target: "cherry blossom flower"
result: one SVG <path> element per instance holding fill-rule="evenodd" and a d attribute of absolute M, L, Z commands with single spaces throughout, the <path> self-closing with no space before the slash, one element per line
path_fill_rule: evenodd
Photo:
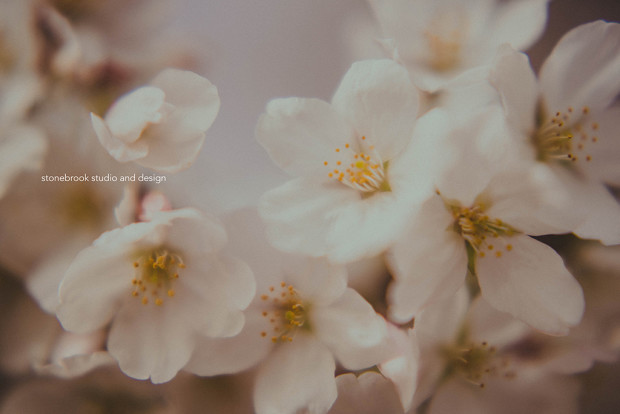
<path fill-rule="evenodd" d="M 597 21 L 574 28 L 560 40 L 543 65 L 538 81 L 530 66 L 527 57 L 506 47 L 501 50 L 489 80 L 499 93 L 511 131 L 511 138 L 523 147 L 514 153 L 520 163 L 547 169 L 556 190 L 563 190 L 570 198 L 570 206 L 562 205 L 556 210 L 558 215 L 566 215 L 568 210 L 577 220 L 567 221 L 568 229 L 580 237 L 598 239 L 605 244 L 620 244 L 620 206 L 603 184 L 620 185 L 620 171 L 617 161 L 620 149 L 616 135 L 620 113 L 613 104 L 620 90 L 620 81 L 617 74 L 620 70 L 620 24 Z M 592 44 L 600 45 L 593 49 Z"/>
<path fill-rule="evenodd" d="M 206 132 L 214 121 L 219 110 L 220 102 L 216 87 L 206 79 L 192 72 L 175 69 L 166 69 L 156 76 L 149 85 L 137 89 L 119 98 L 108 111 L 104 120 L 95 114 L 90 114 L 93 126 L 101 143 L 116 160 L 121 162 L 134 161 L 139 165 L 163 172 L 177 172 L 190 166 L 198 155 L 204 141 Z"/>
<path fill-rule="evenodd" d="M 543 32 L 547 18 L 547 0 L 515 0 L 504 2 L 493 0 L 478 0 L 465 3 L 458 0 L 369 0 L 385 36 L 390 42 L 384 42 L 398 60 L 408 68 L 415 84 L 425 91 L 434 92 L 442 88 L 447 81 L 470 68 L 490 64 L 496 52 L 497 47 L 504 43 L 508 43 L 518 50 L 524 50 L 534 43 Z"/>
<path fill-rule="evenodd" d="M 169 381 L 186 363 L 192 354 L 197 335 L 223 337 L 238 334 L 244 323 L 243 310 L 254 296 L 255 285 L 251 272 L 243 262 L 217 253 L 226 242 L 226 234 L 219 222 L 192 209 L 161 211 L 148 222 L 136 223 L 105 233 L 90 246 L 80 253 L 69 268 L 60 286 L 60 303 L 56 313 L 64 328 L 76 333 L 89 332 L 111 323 L 107 346 L 109 352 L 118 361 L 123 372 L 132 377 L 142 379 L 150 378 L 155 383 Z"/>
<path fill-rule="evenodd" d="M 418 107 L 418 93 L 409 80 L 404 68 L 389 60 L 369 60 L 355 63 L 344 77 L 330 104 L 317 99 L 290 98 L 273 100 L 268 104 L 266 113 L 259 119 L 256 135 L 275 163 L 295 178 L 282 186 L 266 193 L 259 202 L 259 212 L 266 223 L 269 240 L 279 249 L 317 257 L 324 256 L 335 262 L 349 262 L 381 253 L 394 241 L 404 223 L 420 203 L 431 194 L 431 177 L 442 164 L 442 157 L 432 154 L 437 149 L 431 144 L 436 120 L 423 118 L 416 122 Z"/>
<path fill-rule="evenodd" d="M 462 290 L 454 296 L 430 306 L 415 320 L 421 351 L 420 385 L 414 406 L 418 406 L 429 397 L 428 412 L 434 414 L 457 411 L 466 413 L 489 412 L 501 412 L 520 413 L 538 410 L 542 407 L 547 407 L 547 412 L 555 413 L 576 412 L 578 388 L 576 381 L 544 365 L 530 360 L 527 355 L 533 351 L 526 339 L 531 329 L 502 312 L 497 312 L 480 297 L 469 303 L 467 292 Z"/>
<path fill-rule="evenodd" d="M 584 308 L 583 292 L 579 284 L 566 269 L 560 256 L 550 247 L 528 236 L 556 233 L 553 221 L 548 223 L 547 201 L 549 194 L 540 191 L 537 175 L 518 170 L 502 171 L 502 161 L 480 155 L 481 142 L 488 142 L 503 131 L 500 111 L 494 110 L 484 111 L 463 125 L 455 126 L 445 138 L 460 149 L 461 156 L 449 171 L 437 181 L 437 194 L 425 203 L 402 237 L 392 248 L 389 257 L 394 279 L 389 292 L 391 319 L 400 322 L 408 321 L 427 305 L 437 300 L 453 295 L 464 282 L 468 272 L 477 277 L 482 295 L 492 306 L 513 316 L 548 334 L 563 335 L 580 321 Z"/>
<path fill-rule="evenodd" d="M 334 376 L 337 360 L 345 369 L 356 370 L 368 368 L 382 361 L 389 354 L 386 323 L 359 294 L 347 286 L 346 268 L 342 265 L 331 264 L 324 259 L 316 259 L 281 253 L 272 248 L 260 237 L 253 239 L 247 237 L 248 231 L 260 236 L 264 228 L 255 212 L 243 210 L 230 216 L 227 220 L 231 248 L 253 268 L 257 278 L 257 295 L 246 311 L 246 323 L 240 334 L 234 337 L 218 339 L 201 338 L 193 356 L 185 370 L 204 376 L 238 372 L 260 363 L 257 371 L 254 390 L 254 404 L 256 413 L 296 413 L 304 409 L 312 413 L 326 413 L 336 399 L 337 388 Z"/>

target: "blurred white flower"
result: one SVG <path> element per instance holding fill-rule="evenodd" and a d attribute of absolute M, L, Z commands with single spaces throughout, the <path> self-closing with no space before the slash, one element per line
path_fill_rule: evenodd
<path fill-rule="evenodd" d="M 246 311 L 246 325 L 238 336 L 220 339 L 200 338 L 194 355 L 185 368 L 199 375 L 214 375 L 237 372 L 262 362 L 258 369 L 254 391 L 255 409 L 257 413 L 295 413 L 305 409 L 313 413 L 326 413 L 336 398 L 336 381 L 334 377 L 337 360 L 345 369 L 356 370 L 368 368 L 384 360 L 389 352 L 387 341 L 387 324 L 357 292 L 347 287 L 345 266 L 331 264 L 325 260 L 283 254 L 270 247 L 261 236 L 263 226 L 255 212 L 244 210 L 229 216 L 230 247 L 251 266 L 257 277 L 257 296 Z M 259 237 L 247 238 L 248 232 Z"/>
<path fill-rule="evenodd" d="M 469 413 L 505 412 L 512 413 L 537 412 L 544 406 L 546 413 L 577 413 L 578 404 L 578 385 L 575 379 L 562 375 L 546 366 L 527 359 L 527 353 L 536 352 L 525 339 L 531 330 L 525 325 L 507 315 L 492 308 L 480 297 L 469 303 L 466 292 L 461 290 L 457 295 L 430 306 L 416 320 L 416 328 L 420 342 L 421 354 L 420 387 L 414 405 L 418 406 L 429 397 L 428 412 L 434 414 L 450 412 Z M 554 353 L 552 345 L 548 351 Z"/>
<path fill-rule="evenodd" d="M 421 202 L 432 194 L 431 179 L 433 173 L 442 163 L 428 137 L 432 132 L 433 122 L 416 122 L 418 111 L 418 92 L 410 82 L 404 68 L 389 60 L 370 60 L 355 63 L 344 77 L 330 104 L 320 100 L 293 98 L 273 100 L 268 104 L 266 113 L 259 120 L 256 132 L 258 141 L 264 146 L 275 163 L 295 178 L 284 185 L 266 193 L 259 202 L 259 212 L 266 223 L 269 240 L 280 250 L 316 256 L 326 256 L 334 262 L 349 262 L 381 253 L 395 240 L 405 222 Z"/>
<path fill-rule="evenodd" d="M 190 166 L 198 155 L 204 141 L 206 132 L 214 121 L 220 106 L 220 102 L 216 87 L 206 79 L 192 72 L 175 69 L 166 69 L 156 76 L 149 85 L 137 89 L 119 98 L 108 111 L 104 119 L 93 113 L 91 117 L 94 129 L 101 143 L 116 160 L 121 162 L 134 161 L 138 164 L 162 172 L 177 172 Z"/>
<path fill-rule="evenodd" d="M 550 247 L 528 236 L 554 233 L 556 227 L 544 220 L 547 216 L 545 194 L 536 184 L 536 177 L 519 170 L 502 171 L 502 159 L 482 156 L 477 144 L 490 140 L 502 132 L 501 112 L 493 109 L 481 113 L 451 130 L 444 137 L 459 149 L 460 159 L 456 160 L 449 171 L 437 181 L 437 194 L 426 202 L 399 241 L 394 244 L 389 256 L 394 279 L 389 291 L 390 315 L 397 322 L 407 322 L 426 306 L 434 301 L 453 295 L 464 282 L 468 271 L 477 277 L 483 297 L 493 306 L 522 320 L 539 330 L 554 335 L 563 335 L 580 321 L 584 308 L 583 294 L 579 284 L 564 267 L 561 257 Z M 449 145 L 438 141 L 437 145 Z"/>
<path fill-rule="evenodd" d="M 544 165 L 550 176 L 554 177 L 554 186 L 565 191 L 570 198 L 570 205 L 562 204 L 557 210 L 558 216 L 570 212 L 579 219 L 570 230 L 581 237 L 601 240 L 605 244 L 620 244 L 620 206 L 602 183 L 620 186 L 620 170 L 618 161 L 620 146 L 617 137 L 620 115 L 620 110 L 613 106 L 620 89 L 620 24 L 597 21 L 574 28 L 560 40 L 543 65 L 538 82 L 526 56 L 504 47 L 496 61 L 490 80 L 500 94 L 507 121 L 517 142 L 526 148 L 515 152 L 521 163 Z"/>
<path fill-rule="evenodd" d="M 193 351 L 197 335 L 220 337 L 235 335 L 243 328 L 244 318 L 242 311 L 254 296 L 255 284 L 251 271 L 244 263 L 218 253 L 226 241 L 226 233 L 218 222 L 192 209 L 181 209 L 154 214 L 151 222 L 136 223 L 105 233 L 90 246 L 79 254 L 67 271 L 60 287 L 57 314 L 64 328 L 73 332 L 90 332 L 111 323 L 107 346 L 111 355 L 117 359 L 123 372 L 132 377 L 142 379 L 150 378 L 155 383 L 168 381 L 187 363 Z"/>
<path fill-rule="evenodd" d="M 368 0 L 373 9 L 385 36 L 389 41 L 384 42 L 385 46 L 409 69 L 413 82 L 422 89 L 429 92 L 435 92 L 443 87 L 447 81 L 470 68 L 490 64 L 499 45 L 508 43 L 518 50 L 525 50 L 535 42 L 543 32 L 547 18 L 547 0 L 515 0 L 504 2 L 496 0 L 477 0 L 465 2 L 458 0 Z"/>
<path fill-rule="evenodd" d="M 366 372 L 356 377 L 355 374 L 343 374 L 336 377 L 338 389 L 338 397 L 328 414 L 347 414 L 351 413 L 362 414 L 402 414 L 404 412 L 393 384 L 381 375 L 375 372 Z"/>

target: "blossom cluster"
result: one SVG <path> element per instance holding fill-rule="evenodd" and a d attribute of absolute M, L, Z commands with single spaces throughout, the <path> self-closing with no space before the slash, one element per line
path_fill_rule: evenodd
<path fill-rule="evenodd" d="M 549 0 L 367 0 L 373 31 L 351 30 L 347 35 L 367 57 L 354 60 L 328 100 L 308 97 L 271 98 L 255 123 L 255 140 L 286 177 L 247 206 L 216 211 L 187 205 L 174 184 L 131 179 L 156 174 L 180 176 L 202 161 L 201 150 L 215 133 L 211 126 L 230 108 L 199 62 L 200 46 L 170 40 L 160 29 L 179 2 L 159 0 L 122 1 L 0 0 L 0 310 L 0 367 L 7 386 L 0 390 L 0 414 L 63 412 L 394 414 L 579 412 L 579 393 L 593 366 L 616 361 L 620 352 L 619 245 L 620 241 L 620 143 L 616 127 L 620 126 L 620 23 L 597 20 L 573 28 L 562 36 L 537 71 L 525 51 L 545 33 Z M 244 189 L 223 174 L 215 177 L 241 198 Z M 205 181 L 198 180 L 184 187 L 193 193 L 210 193 Z M 121 180 L 55 180 L 48 177 L 105 177 Z M 246 168 L 244 181 L 258 180 L 261 172 Z"/>

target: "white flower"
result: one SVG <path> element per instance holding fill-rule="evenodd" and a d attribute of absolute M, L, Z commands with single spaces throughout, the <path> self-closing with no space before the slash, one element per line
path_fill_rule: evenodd
<path fill-rule="evenodd" d="M 324 260 L 283 254 L 270 247 L 262 238 L 248 239 L 247 234 L 260 235 L 264 228 L 255 213 L 244 211 L 231 215 L 229 221 L 230 245 L 250 264 L 257 277 L 257 296 L 246 311 L 246 325 L 238 336 L 220 339 L 201 338 L 194 355 L 185 368 L 199 375 L 213 375 L 238 372 L 262 362 L 258 369 L 254 391 L 255 409 L 257 413 L 295 413 L 305 409 L 312 413 L 326 413 L 336 398 L 336 381 L 334 377 L 337 360 L 345 369 L 358 370 L 370 367 L 382 361 L 388 352 L 386 323 L 360 295 L 346 285 L 346 267 L 332 264 Z"/>
<path fill-rule="evenodd" d="M 226 241 L 226 233 L 218 222 L 192 209 L 181 209 L 155 214 L 150 222 L 132 224 L 106 233 L 78 255 L 67 271 L 59 290 L 60 301 L 57 314 L 64 328 L 74 332 L 88 332 L 112 323 L 107 344 L 109 353 L 117 359 L 123 372 L 132 377 L 142 379 L 150 378 L 155 383 L 168 381 L 184 366 L 191 356 L 197 335 L 219 337 L 236 335 L 245 323 L 242 311 L 254 297 L 255 285 L 251 272 L 243 262 L 217 254 Z"/>
<path fill-rule="evenodd" d="M 502 160 L 486 157 L 479 153 L 480 143 L 487 142 L 503 132 L 500 111 L 493 109 L 473 118 L 466 124 L 453 129 L 446 137 L 460 149 L 461 158 L 454 163 L 453 169 L 437 182 L 437 194 L 425 203 L 401 239 L 393 247 L 389 257 L 394 280 L 389 292 L 392 319 L 401 322 L 408 321 L 427 305 L 442 298 L 452 296 L 464 282 L 468 271 L 477 277 L 483 297 L 495 308 L 509 313 L 536 328 L 549 334 L 562 335 L 579 322 L 584 310 L 583 294 L 579 284 L 564 267 L 562 260 L 552 248 L 528 236 L 555 233 L 554 223 L 547 223 L 546 203 L 548 194 L 539 191 L 536 180 L 540 177 L 517 170 L 506 172 L 502 171 Z"/>
<path fill-rule="evenodd" d="M 212 124 L 219 110 L 220 102 L 216 87 L 206 79 L 192 72 L 175 69 L 166 69 L 156 76 L 149 85 L 137 89 L 118 99 L 107 112 L 104 120 L 95 114 L 91 114 L 93 126 L 101 143 L 115 159 L 121 162 L 134 161 L 138 164 L 162 172 L 176 172 L 189 167 L 196 158 L 205 138 L 205 133 Z"/>
<path fill-rule="evenodd" d="M 555 210 L 557 215 L 572 215 L 574 219 L 566 220 L 566 228 L 581 237 L 597 239 L 608 245 L 620 243 L 620 206 L 602 183 L 620 186 L 620 142 L 617 136 L 620 117 L 620 110 L 613 105 L 620 89 L 620 24 L 598 21 L 574 28 L 560 40 L 542 67 L 538 81 L 530 66 L 527 57 L 506 47 L 502 49 L 489 80 L 498 91 L 506 114 L 506 119 L 512 130 L 513 140 L 526 148 L 515 152 L 522 164 L 544 168 L 553 179 L 555 191 L 563 190 L 570 199 L 570 205 L 564 204 Z"/>
<path fill-rule="evenodd" d="M 578 385 L 575 379 L 560 374 L 542 364 L 529 360 L 530 353 L 537 353 L 536 346 L 527 341 L 527 336 L 531 329 L 507 315 L 496 311 L 479 297 L 470 304 L 465 291 L 461 290 L 457 295 L 428 307 L 416 320 L 416 329 L 420 340 L 421 354 L 420 387 L 416 396 L 415 407 L 430 397 L 428 412 L 434 414 L 453 412 L 466 413 L 508 412 L 513 413 L 536 412 L 543 406 L 549 408 L 544 412 L 557 413 L 575 412 L 577 405 Z M 554 353 L 552 342 L 547 352 Z M 559 339 L 548 337 L 550 341 Z"/>
<path fill-rule="evenodd" d="M 355 63 L 344 77 L 330 104 L 317 99 L 288 98 L 270 101 L 265 114 L 259 120 L 256 133 L 258 141 L 264 146 L 275 163 L 296 178 L 282 186 L 266 193 L 258 204 L 261 217 L 265 220 L 270 241 L 281 250 L 319 257 L 326 256 L 332 261 L 345 263 L 380 253 L 394 241 L 407 218 L 415 211 L 415 207 L 431 194 L 430 178 L 441 163 L 441 158 L 429 154 L 435 147 L 429 144 L 433 123 L 419 120 L 414 131 L 418 109 L 418 93 L 409 80 L 405 69 L 390 60 L 370 60 Z"/>
<path fill-rule="evenodd" d="M 508 43 L 518 50 L 524 50 L 534 43 L 543 32 L 547 18 L 547 0 L 515 0 L 504 2 L 493 0 L 477 0 L 465 2 L 458 0 L 369 0 L 386 37 L 393 41 L 394 54 L 409 70 L 415 84 L 425 91 L 434 92 L 443 87 L 446 82 L 469 68 L 490 64 L 499 45 Z"/>

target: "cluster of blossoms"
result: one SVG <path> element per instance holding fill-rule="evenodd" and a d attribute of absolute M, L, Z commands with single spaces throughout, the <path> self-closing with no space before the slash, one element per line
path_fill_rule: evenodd
<path fill-rule="evenodd" d="M 309 414 L 377 413 L 571 413 L 579 411 L 580 375 L 597 363 L 615 361 L 620 351 L 619 260 L 620 206 L 614 193 L 620 186 L 620 145 L 618 138 L 620 79 L 620 23 L 595 21 L 572 29 L 561 38 L 536 75 L 524 51 L 544 33 L 548 0 L 369 0 L 384 55 L 355 62 L 344 75 L 330 102 L 313 98 L 272 99 L 256 122 L 256 140 L 290 179 L 263 194 L 254 205 L 217 214 L 177 205 L 174 198 L 135 178 L 137 174 L 177 174 L 193 165 L 221 108 L 217 87 L 195 71 L 192 51 L 170 46 L 152 34 L 168 13 L 169 1 L 0 0 L 0 218 L 1 309 L 0 365 L 10 387 L 0 390 L 0 413 L 101 412 Z"/>

